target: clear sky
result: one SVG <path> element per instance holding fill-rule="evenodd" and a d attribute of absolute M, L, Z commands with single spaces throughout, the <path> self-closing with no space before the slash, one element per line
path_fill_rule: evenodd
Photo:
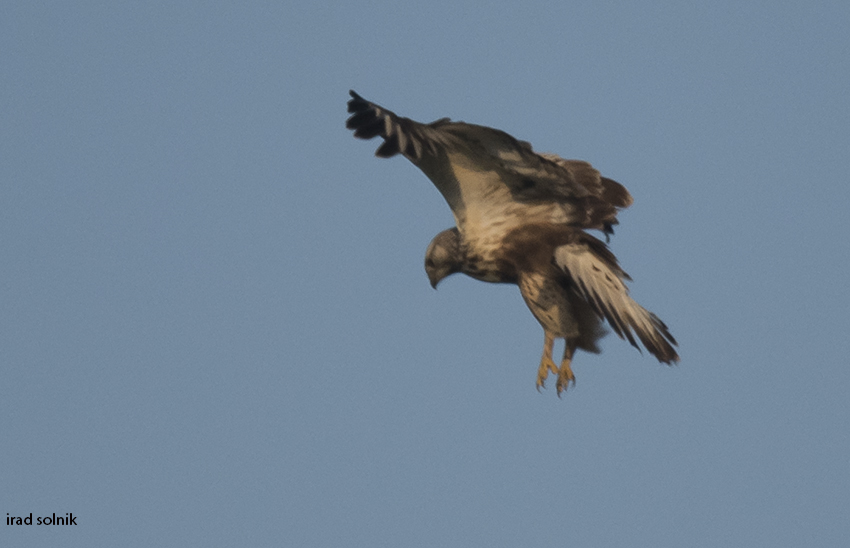
<path fill-rule="evenodd" d="M 471 547 L 536 546 L 766 547 L 847 546 L 850 538 L 850 242 L 850 181 L 850 4 L 846 2 L 465 2 L 11 2 L 0 5 L 0 517 L 74 513 L 77 526 L 0 526 L 0 546 L 268 546 Z M 553 386 L 539 394 L 533 387 L 544 335 L 516 289 L 454 276 L 432 291 L 422 265 L 429 239 L 453 223 L 450 211 L 430 182 L 405 159 L 375 159 L 376 142 L 356 141 L 344 127 L 349 88 L 405 116 L 427 122 L 444 116 L 503 129 L 541 150 L 587 161 L 628 188 L 635 199 L 610 245 L 633 278 L 632 295 L 666 322 L 680 343 L 681 363 L 671 369 L 609 334 L 600 355 L 579 354 L 573 364 L 578 384 L 559 400 Z"/>

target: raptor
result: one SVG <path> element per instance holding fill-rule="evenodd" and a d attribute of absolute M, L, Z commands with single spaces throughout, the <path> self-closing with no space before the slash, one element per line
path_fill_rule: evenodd
<path fill-rule="evenodd" d="M 433 287 L 449 275 L 459 272 L 485 282 L 516 284 L 530 310 L 544 329 L 544 346 L 536 382 L 538 389 L 544 386 L 550 372 L 555 375 L 558 396 L 576 379 L 571 366 L 576 350 L 599 353 L 598 341 L 605 333 L 603 319 L 618 336 L 640 349 L 638 341 L 663 364 L 678 362 L 677 343 L 662 320 L 631 299 L 626 283 L 630 279 L 606 244 L 586 231 L 601 230 L 607 241 L 617 223 L 617 211 L 632 205 L 632 197 L 622 185 L 602 175 L 588 163 L 534 151 L 531 145 L 497 129 L 445 119 L 423 124 L 400 116 L 350 91 L 347 126 L 361 139 L 383 138 L 376 155 L 385 159 L 400 154 L 413 163 L 433 182 L 452 210 L 456 225 L 436 235 L 426 251 L 425 270 Z M 558 366 L 552 357 L 554 340 L 565 339 L 564 354 Z"/>

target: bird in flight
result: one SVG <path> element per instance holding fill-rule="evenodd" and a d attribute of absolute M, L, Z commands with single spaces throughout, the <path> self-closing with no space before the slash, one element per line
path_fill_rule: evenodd
<path fill-rule="evenodd" d="M 663 364 L 678 363 L 677 343 L 663 321 L 631 299 L 625 282 L 631 280 L 605 243 L 585 231 L 590 229 L 601 230 L 607 242 L 617 222 L 617 213 L 634 201 L 623 185 L 604 177 L 586 161 L 566 160 L 553 154 L 535 152 L 529 144 L 497 129 L 444 119 L 425 124 L 399 116 L 350 90 L 346 127 L 361 139 L 383 138 L 375 156 L 388 158 L 401 153 L 431 180 L 451 207 L 456 226 L 437 234 L 426 251 L 425 268 L 432 288 L 449 275 L 459 272 L 485 282 L 517 284 L 528 307 L 544 329 L 544 348 L 535 383 L 540 390 L 551 372 L 555 376 L 558 396 L 575 380 L 571 365 L 576 349 L 599 353 L 598 341 L 605 333 L 603 318 L 618 336 L 640 349 L 637 340 Z M 554 340 L 562 337 L 566 341 L 560 367 L 552 358 Z"/>

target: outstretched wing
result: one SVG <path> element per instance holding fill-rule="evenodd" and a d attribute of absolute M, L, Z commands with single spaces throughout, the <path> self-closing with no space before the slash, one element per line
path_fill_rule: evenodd
<path fill-rule="evenodd" d="M 440 126 L 451 123 L 447 118 L 424 124 L 400 116 L 378 105 L 365 100 L 354 91 L 350 89 L 351 98 L 348 103 L 348 112 L 353 114 L 346 122 L 346 127 L 354 132 L 354 136 L 363 139 L 371 139 L 379 135 L 386 141 L 376 151 L 376 157 L 389 158 L 400 153 L 416 165 L 422 161 L 424 155 L 437 155 L 440 147 L 451 146 L 450 136 L 439 131 Z"/>
<path fill-rule="evenodd" d="M 465 196 L 467 203 L 470 195 L 478 199 L 511 201 L 516 205 L 538 206 L 542 204 L 562 205 L 560 216 L 536 209 L 537 214 L 547 216 L 544 220 L 562 222 L 583 228 L 595 228 L 609 233 L 616 222 L 617 209 L 629 206 L 633 201 L 627 190 L 617 182 L 603 177 L 587 162 L 563 159 L 555 155 L 535 153 L 530 144 L 516 139 L 503 131 L 483 126 L 451 121 L 447 118 L 424 124 L 405 118 L 366 100 L 351 90 L 351 99 L 348 103 L 348 110 L 352 115 L 345 124 L 356 136 L 367 140 L 380 135 L 385 141 L 376 151 L 377 156 L 387 158 L 400 153 L 423 170 L 445 196 L 454 210 L 460 207 L 461 199 L 453 200 L 452 193 L 464 195 L 464 185 L 475 189 Z"/>
<path fill-rule="evenodd" d="M 556 248 L 554 252 L 554 261 L 573 281 L 578 292 L 593 308 L 598 315 L 606 320 L 620 337 L 626 339 L 635 347 L 639 348 L 633 333 L 638 337 L 643 344 L 660 362 L 669 364 L 679 361 L 679 357 L 674 348 L 677 343 L 665 324 L 655 315 L 642 307 L 630 297 L 625 281 L 631 278 L 620 268 L 615 257 L 602 242 L 585 234 L 582 242 L 563 245 Z"/>

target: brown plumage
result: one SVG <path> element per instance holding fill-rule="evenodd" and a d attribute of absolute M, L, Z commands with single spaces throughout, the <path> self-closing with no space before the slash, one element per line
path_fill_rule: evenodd
<path fill-rule="evenodd" d="M 604 242 L 583 231 L 589 229 L 601 230 L 607 239 L 613 232 L 618 210 L 630 206 L 633 198 L 621 184 L 602 176 L 588 163 L 534 152 L 531 145 L 496 129 L 442 119 L 425 125 L 402 117 L 367 101 L 352 91 L 348 109 L 352 115 L 346 124 L 356 137 L 367 139 L 379 136 L 385 140 L 375 154 L 380 157 L 405 156 L 425 173 L 445 197 L 455 217 L 456 226 L 437 235 L 426 250 L 426 271 L 433 288 L 448 275 L 460 272 L 482 281 L 517 284 L 529 308 L 545 330 L 544 350 L 537 376 L 537 387 L 542 387 L 550 371 L 556 374 L 558 395 L 575 379 L 570 366 L 576 348 L 599 353 L 597 342 L 604 334 L 603 318 L 619 336 L 638 348 L 637 339 L 662 363 L 677 363 L 676 343 L 665 324 L 630 298 L 624 281 L 630 280 Z M 565 338 L 565 352 L 559 368 L 551 360 L 554 339 Z"/>

